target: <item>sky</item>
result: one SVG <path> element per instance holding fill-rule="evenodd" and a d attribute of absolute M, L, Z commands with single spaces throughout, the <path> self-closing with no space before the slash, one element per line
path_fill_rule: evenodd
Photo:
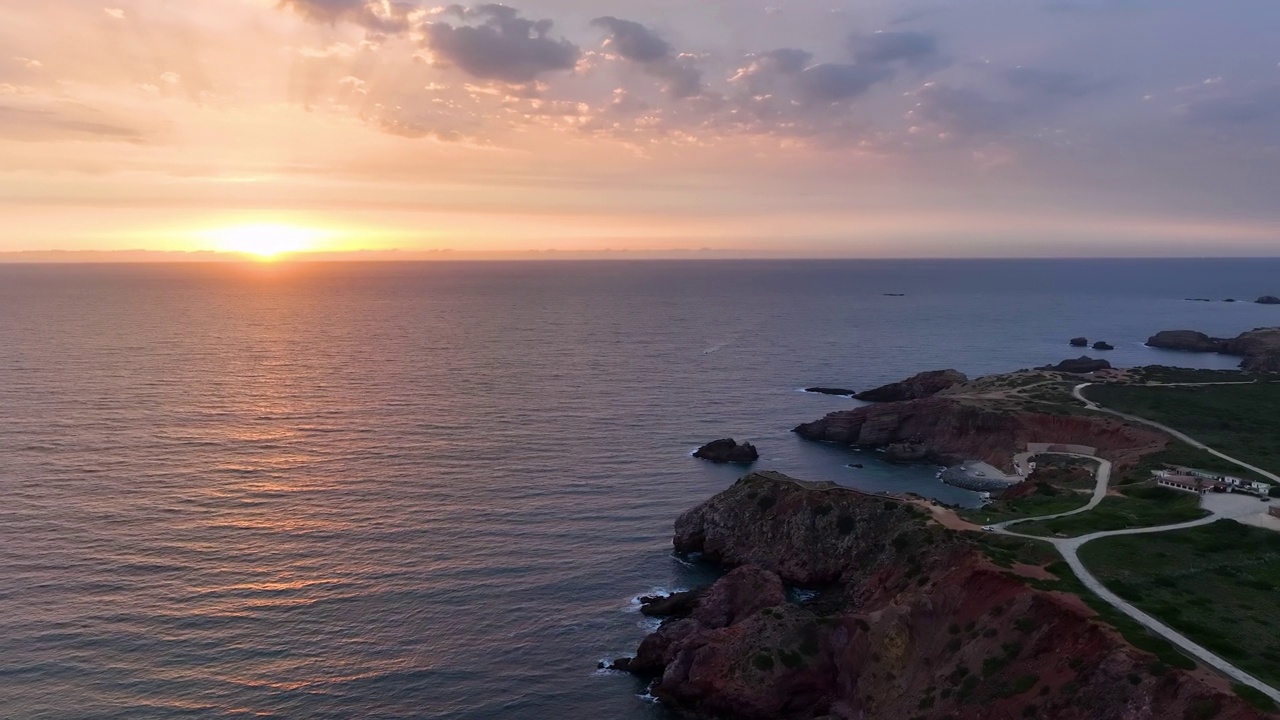
<path fill-rule="evenodd" d="M 1280 256 L 1280 4 L 1273 0 L 904 0 L 523 0 L 509 4 L 450 5 L 364 0 L 0 0 L 0 252 L 113 250 L 289 252 L 407 251 L 431 254 L 608 253 L 823 257 Z"/>

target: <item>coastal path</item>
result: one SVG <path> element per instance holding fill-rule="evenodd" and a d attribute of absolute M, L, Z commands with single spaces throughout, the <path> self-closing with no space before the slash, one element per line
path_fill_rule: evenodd
<path fill-rule="evenodd" d="M 1158 429 L 1196 448 L 1200 449 L 1238 466 L 1250 470 L 1280 485 L 1280 476 L 1267 471 L 1216 450 L 1193 438 L 1177 430 L 1157 422 L 1106 408 L 1095 402 L 1088 399 L 1082 392 L 1094 383 L 1083 383 L 1073 388 L 1073 396 L 1085 404 L 1088 409 L 1106 413 L 1134 422 Z M 1251 383 L 1211 383 L 1215 384 L 1253 384 Z M 1188 386 L 1193 384 L 1180 384 L 1177 386 Z"/>
<path fill-rule="evenodd" d="M 1082 583 L 1102 599 L 1152 632 L 1168 641 L 1196 659 L 1234 681 L 1258 690 L 1280 704 L 1280 692 L 1183 635 L 1107 589 L 1088 569 L 1079 558 L 1079 549 L 1088 543 L 1105 537 L 1159 533 L 1191 528 L 1256 512 L 1254 508 L 1243 505 L 1211 509 L 1208 516 L 1193 521 L 1163 526 L 1104 532 L 1073 538 L 1053 538 L 1019 534 L 1008 529 L 1014 525 L 1032 521 L 1049 520 L 1084 513 L 1096 508 L 1106 496 L 1113 464 L 1096 456 L 1075 455 L 1099 463 L 1094 491 L 1089 504 L 1072 511 L 1046 516 L 1008 521 L 992 526 L 994 533 L 1048 542 L 1055 547 Z M 1193 445 L 1239 465 L 1280 481 L 1277 477 L 1215 451 L 1170 428 L 1147 420 L 1104 409 L 1084 397 L 1082 392 L 1088 383 L 1076 387 L 1073 394 L 1090 408 L 1155 427 Z"/>

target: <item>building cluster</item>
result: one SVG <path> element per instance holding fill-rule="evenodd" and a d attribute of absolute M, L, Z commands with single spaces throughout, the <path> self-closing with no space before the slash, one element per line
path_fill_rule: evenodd
<path fill-rule="evenodd" d="M 1158 484 L 1182 490 L 1203 494 L 1210 491 L 1218 493 L 1241 493 L 1263 497 L 1267 497 L 1272 487 L 1268 484 L 1191 468 L 1180 467 L 1173 470 L 1160 470 L 1154 472 Z"/>

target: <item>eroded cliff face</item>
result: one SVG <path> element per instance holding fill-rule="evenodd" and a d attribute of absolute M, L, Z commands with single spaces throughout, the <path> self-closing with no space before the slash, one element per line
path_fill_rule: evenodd
<path fill-rule="evenodd" d="M 797 427 L 794 431 L 806 439 L 852 445 L 885 448 L 889 459 L 926 461 L 951 464 L 967 460 L 981 460 L 1010 471 L 1013 455 L 1024 450 L 1028 442 L 1084 445 L 1098 448 L 1100 456 L 1122 465 L 1164 448 L 1168 441 L 1162 434 L 1109 418 L 993 409 L 944 397 L 935 397 L 922 400 L 871 406 L 832 413 L 820 420 Z"/>
<path fill-rule="evenodd" d="M 824 484 L 799 483 L 779 474 L 754 474 L 679 519 L 675 546 L 737 568 L 693 599 L 693 610 L 667 622 L 641 645 L 636 658 L 619 666 L 655 679 L 651 690 L 666 706 L 692 718 L 886 720 L 984 720 L 1027 717 L 1058 720 L 1176 720 L 1199 717 L 1238 720 L 1262 718 L 1256 711 L 1189 674 L 1160 667 L 1154 657 L 1130 647 L 1075 597 L 1033 589 L 1020 577 L 991 564 L 967 538 L 931 524 L 924 513 L 908 505 Z M 802 606 L 785 601 L 784 583 L 822 588 L 818 597 Z"/>

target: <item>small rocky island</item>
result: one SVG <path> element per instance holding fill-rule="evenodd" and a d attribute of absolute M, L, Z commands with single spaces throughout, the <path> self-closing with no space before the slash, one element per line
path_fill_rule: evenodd
<path fill-rule="evenodd" d="M 830 395 L 834 396 L 853 397 L 858 393 L 853 390 L 842 388 L 818 386 L 804 389 L 806 393 Z"/>
<path fill-rule="evenodd" d="M 1129 644 L 1074 596 L 1055 591 L 1038 578 L 1054 577 L 1042 569 L 1023 571 L 996 565 L 971 534 L 946 529 L 911 502 L 868 495 L 830 483 L 805 483 L 777 473 L 756 473 L 681 516 L 675 523 L 674 548 L 681 553 L 697 553 L 728 572 L 709 587 L 667 598 L 646 598 L 645 613 L 667 616 L 658 630 L 643 640 L 633 658 L 622 658 L 610 666 L 651 680 L 650 694 L 682 717 L 748 720 L 997 719 L 1113 720 L 1212 717 L 1222 720 L 1259 720 L 1264 716 L 1205 677 L 1167 666 Z M 817 594 L 803 603 L 788 599 L 788 587 L 804 587 Z"/>
<path fill-rule="evenodd" d="M 708 443 L 697 450 L 693 455 L 698 458 L 710 461 L 719 464 L 750 464 L 756 462 L 759 458 L 759 454 L 756 448 L 750 443 L 739 443 L 733 439 L 722 439 Z"/>

